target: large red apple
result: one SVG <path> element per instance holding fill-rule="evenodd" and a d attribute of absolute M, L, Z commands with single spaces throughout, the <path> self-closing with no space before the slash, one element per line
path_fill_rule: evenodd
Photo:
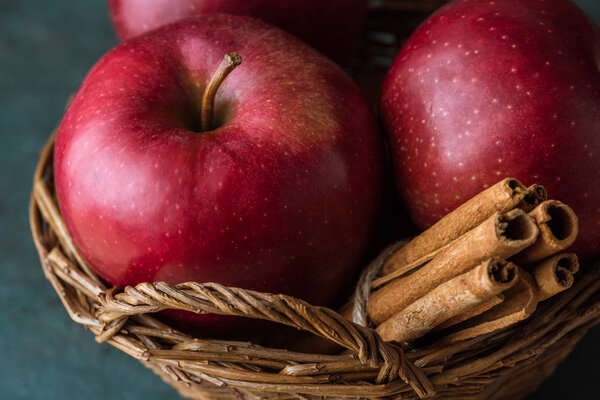
<path fill-rule="evenodd" d="M 60 125 L 55 148 L 55 185 L 63 217 L 77 247 L 103 278 L 113 285 L 122 286 L 147 281 L 185 282 L 218 282 L 225 285 L 293 295 L 323 306 L 332 300 L 354 272 L 367 245 L 378 206 L 381 187 L 381 148 L 375 119 L 358 88 L 336 64 L 291 35 L 279 29 L 247 17 L 213 14 L 179 22 L 123 43 L 106 54 L 89 72 Z M 204 90 L 225 54 L 233 50 L 243 56 L 243 63 L 228 76 L 216 94 L 215 128 L 200 132 L 200 105 Z M 218 318 L 203 327 L 215 328 L 220 323 Z"/>
<path fill-rule="evenodd" d="M 191 16 L 209 13 L 227 13 L 254 17 L 282 28 L 292 33 L 339 62 L 343 62 L 350 54 L 360 34 L 363 23 L 366 16 L 368 0 L 295 0 L 136 0 L 108 0 L 109 11 L 118 36 L 123 40 L 133 37 L 166 24 Z"/>
<path fill-rule="evenodd" d="M 598 28 L 569 0 L 468 0 L 453 2 L 441 9 L 420 26 L 400 51 L 385 81 L 381 101 L 383 120 L 393 148 L 397 182 L 415 221 L 424 229 L 483 189 L 505 177 L 515 177 L 528 184 L 537 183 L 544 185 L 551 196 L 572 206 L 580 218 L 580 236 L 573 248 L 583 256 L 600 252 L 600 34 Z"/>

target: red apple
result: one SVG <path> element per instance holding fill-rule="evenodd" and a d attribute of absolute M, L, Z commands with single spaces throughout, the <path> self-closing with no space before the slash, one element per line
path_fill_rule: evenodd
<path fill-rule="evenodd" d="M 585 256 L 600 252 L 600 34 L 598 28 L 570 0 L 469 0 L 453 2 L 441 9 L 420 26 L 400 51 L 385 81 L 381 99 L 383 121 L 392 143 L 398 185 L 414 219 L 423 230 L 478 192 L 505 177 L 515 177 L 527 184 L 538 183 L 546 186 L 551 197 L 560 200 L 573 207 L 580 219 L 580 236 L 573 249 Z"/>
<path fill-rule="evenodd" d="M 191 16 L 209 13 L 227 13 L 254 17 L 282 28 L 296 35 L 338 62 L 343 62 L 351 53 L 354 45 L 359 37 L 366 14 L 368 0 L 343 0 L 343 7 L 338 0 L 192 0 L 108 0 L 109 11 L 118 36 L 123 40 L 133 37 L 166 24 Z"/>
<path fill-rule="evenodd" d="M 360 91 L 340 67 L 299 40 L 281 30 L 251 18 L 218 14 L 212 14 L 182 21 L 123 43 L 106 54 L 89 72 L 60 125 L 55 148 L 55 180 L 60 209 L 76 246 L 104 279 L 116 286 L 131 285 L 146 281 L 165 281 L 173 284 L 186 281 L 217 282 L 225 285 L 298 296 L 314 304 L 328 304 L 353 274 L 368 243 L 380 197 L 382 156 L 376 121 Z M 210 78 L 225 54 L 234 50 L 243 57 L 243 64 L 230 74 L 216 94 L 215 128 L 200 132 L 200 101 Z M 200 324 L 207 318 L 199 315 Z"/>

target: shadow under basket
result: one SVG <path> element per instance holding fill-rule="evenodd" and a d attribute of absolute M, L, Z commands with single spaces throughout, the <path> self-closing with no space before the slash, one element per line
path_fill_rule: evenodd
<path fill-rule="evenodd" d="M 349 322 L 332 310 L 314 306 L 295 298 L 224 287 L 213 283 L 185 283 L 173 286 L 163 283 L 145 283 L 119 291 L 106 286 L 90 268 L 75 247 L 67 231 L 55 199 L 52 170 L 54 134 L 43 149 L 35 174 L 30 209 L 31 228 L 46 278 L 51 282 L 71 318 L 94 333 L 98 342 L 106 342 L 139 360 L 188 399 L 318 399 L 327 398 L 454 399 L 521 399 L 536 389 L 568 355 L 590 327 L 600 322 L 600 265 L 588 261 L 571 289 L 541 304 L 530 319 L 502 330 L 450 345 L 432 343 L 423 348 L 403 349 L 391 343 L 384 343 L 373 330 Z M 338 355 L 310 354 L 268 348 L 244 342 L 198 339 L 171 328 L 149 315 L 167 308 L 264 319 L 310 332 L 347 349 Z M 401 41 L 432 11 L 444 2 L 430 1 L 381 1 L 373 3 L 364 40 L 351 68 L 360 84 L 370 84 L 374 95 Z"/>

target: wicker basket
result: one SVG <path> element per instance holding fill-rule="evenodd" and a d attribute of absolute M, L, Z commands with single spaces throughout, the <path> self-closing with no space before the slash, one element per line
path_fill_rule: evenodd
<path fill-rule="evenodd" d="M 225 287 L 215 284 L 186 283 L 173 286 L 162 283 L 144 283 L 120 292 L 106 286 L 91 269 L 73 245 L 59 211 L 53 189 L 52 158 L 54 139 L 53 135 L 43 150 L 35 173 L 30 215 L 33 236 L 46 277 L 52 284 L 72 319 L 93 331 L 98 342 L 106 342 L 136 358 L 159 375 L 183 396 L 192 399 L 308 399 L 329 397 L 413 399 L 429 397 L 437 399 L 490 399 L 523 398 L 549 376 L 591 326 L 600 322 L 600 267 L 589 262 L 577 283 L 568 291 L 542 304 L 530 319 L 506 329 L 448 346 L 431 344 L 424 348 L 406 350 L 382 341 L 374 331 L 349 322 L 332 310 L 313 306 L 294 298 Z M 336 355 L 310 354 L 267 348 L 248 343 L 197 339 L 173 329 L 149 315 L 167 308 L 258 318 L 284 324 L 312 333 L 347 349 Z M 365 41 L 353 69 L 358 81 L 372 88 L 377 87 L 402 38 L 407 36 L 426 15 L 444 1 L 379 1 L 372 9 Z"/>

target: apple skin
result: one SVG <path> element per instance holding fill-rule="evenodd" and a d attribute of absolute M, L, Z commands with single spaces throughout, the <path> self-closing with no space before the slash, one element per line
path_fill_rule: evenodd
<path fill-rule="evenodd" d="M 399 52 L 385 80 L 381 97 L 382 118 L 392 146 L 397 184 L 413 218 L 421 229 L 425 229 L 477 193 L 505 177 L 514 177 L 526 184 L 539 183 L 546 187 L 550 196 L 571 206 L 580 218 L 580 235 L 572 249 L 582 256 L 589 256 L 600 252 L 600 34 L 598 28 L 572 2 L 565 0 L 486 0 L 454 1 L 440 9 L 418 28 Z"/>
<path fill-rule="evenodd" d="M 367 13 L 368 0 L 345 0 L 342 8 L 339 0 L 206 0 L 108 0 L 109 12 L 118 36 L 122 41 L 172 22 L 192 16 L 210 13 L 227 13 L 257 18 L 286 30 L 302 39 L 338 62 L 344 62 L 351 54 L 354 46 L 360 35 Z"/>
<path fill-rule="evenodd" d="M 367 246 L 378 211 L 382 181 L 381 139 L 375 118 L 359 90 L 341 68 L 309 46 L 284 31 L 251 18 L 214 13 L 176 23 L 118 45 L 99 60 L 86 77 L 59 126 L 54 160 L 56 191 L 62 214 L 76 246 L 104 280 L 119 287 L 162 280 L 172 284 L 188 281 L 216 282 L 229 286 L 292 295 L 321 306 L 329 303 L 354 274 Z M 216 114 L 220 127 L 211 131 L 197 132 L 200 99 L 208 81 L 227 52 L 239 52 L 244 62 L 224 81 L 216 97 Z M 241 324 L 210 316 L 176 313 L 178 320 L 193 321 L 206 334 L 218 334 L 220 329 L 239 329 Z"/>

